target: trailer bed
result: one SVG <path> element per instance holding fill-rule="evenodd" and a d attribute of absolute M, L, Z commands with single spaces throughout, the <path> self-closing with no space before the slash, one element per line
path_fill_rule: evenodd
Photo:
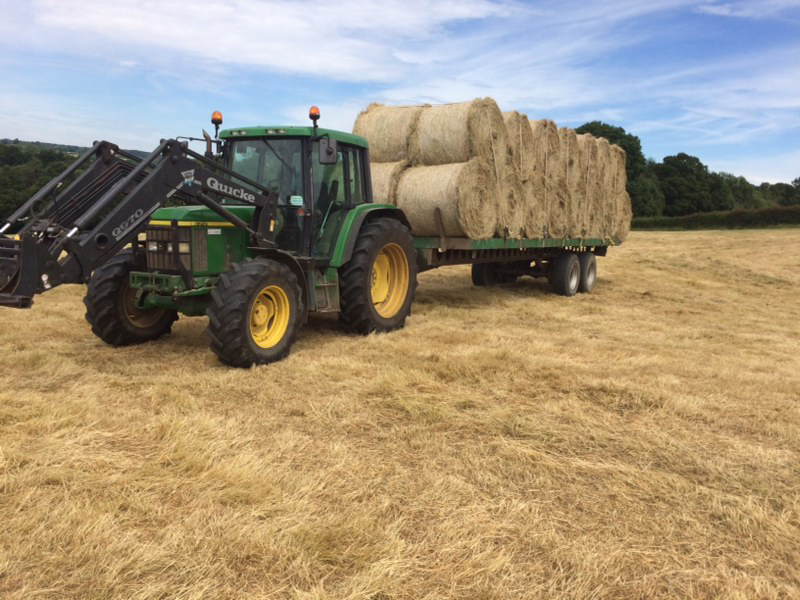
<path fill-rule="evenodd" d="M 548 260 L 564 252 L 590 252 L 600 256 L 605 256 L 609 246 L 619 245 L 620 241 L 612 238 L 525 238 L 521 239 L 505 238 L 491 238 L 479 240 L 455 237 L 414 237 L 414 245 L 417 252 L 420 272 L 446 265 L 513 262 L 520 261 Z"/>

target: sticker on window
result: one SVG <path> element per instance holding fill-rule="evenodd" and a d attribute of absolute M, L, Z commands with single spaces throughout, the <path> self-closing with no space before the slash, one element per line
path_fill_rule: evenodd
<path fill-rule="evenodd" d="M 295 195 L 296 196 L 290 196 L 290 205 L 296 207 L 303 206 L 303 198 L 304 197 Z"/>

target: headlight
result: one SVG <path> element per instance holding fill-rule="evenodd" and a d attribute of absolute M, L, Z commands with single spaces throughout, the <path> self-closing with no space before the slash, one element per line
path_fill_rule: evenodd
<path fill-rule="evenodd" d="M 148 241 L 146 247 L 148 252 L 157 252 L 158 250 L 158 242 L 156 241 Z"/>
<path fill-rule="evenodd" d="M 189 254 L 190 252 L 190 244 L 187 242 L 180 242 L 179 245 L 179 253 L 182 254 Z"/>

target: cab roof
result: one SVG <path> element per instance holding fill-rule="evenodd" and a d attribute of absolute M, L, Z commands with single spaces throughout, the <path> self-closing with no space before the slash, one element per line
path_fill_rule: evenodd
<path fill-rule="evenodd" d="M 310 137 L 315 135 L 313 127 L 307 126 L 266 126 L 261 125 L 257 126 L 227 129 L 220 132 L 219 137 L 228 140 L 233 140 L 238 138 L 269 137 L 285 137 L 289 136 Z M 316 132 L 317 136 L 328 134 L 330 138 L 340 142 L 363 147 L 368 147 L 368 143 L 365 138 L 353 134 L 340 131 L 327 129 L 319 127 Z"/>

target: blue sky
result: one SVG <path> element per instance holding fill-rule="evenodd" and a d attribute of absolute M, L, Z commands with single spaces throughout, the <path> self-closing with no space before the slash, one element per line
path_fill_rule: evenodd
<path fill-rule="evenodd" d="M 393 104 L 462 101 L 486 95 L 495 98 L 503 110 L 516 109 L 534 118 L 551 118 L 561 126 L 574 126 L 597 119 L 623 127 L 641 138 L 645 155 L 657 159 L 683 151 L 698 156 L 712 169 L 746 176 L 752 183 L 790 181 L 800 175 L 800 0 L 724 1 L 649 0 L 563 1 L 448 0 L 432 3 L 419 0 L 362 2 L 354 0 L 321 3 L 257 0 L 82 0 L 74 3 L 61 0 L 0 1 L 3 18 L 0 22 L 0 137 L 89 145 L 94 139 L 108 139 L 124 147 L 148 150 L 165 137 L 200 134 L 214 109 L 223 111 L 226 126 L 305 123 L 309 105 L 320 106 L 323 126 L 350 130 L 357 113 L 373 100 Z"/>

